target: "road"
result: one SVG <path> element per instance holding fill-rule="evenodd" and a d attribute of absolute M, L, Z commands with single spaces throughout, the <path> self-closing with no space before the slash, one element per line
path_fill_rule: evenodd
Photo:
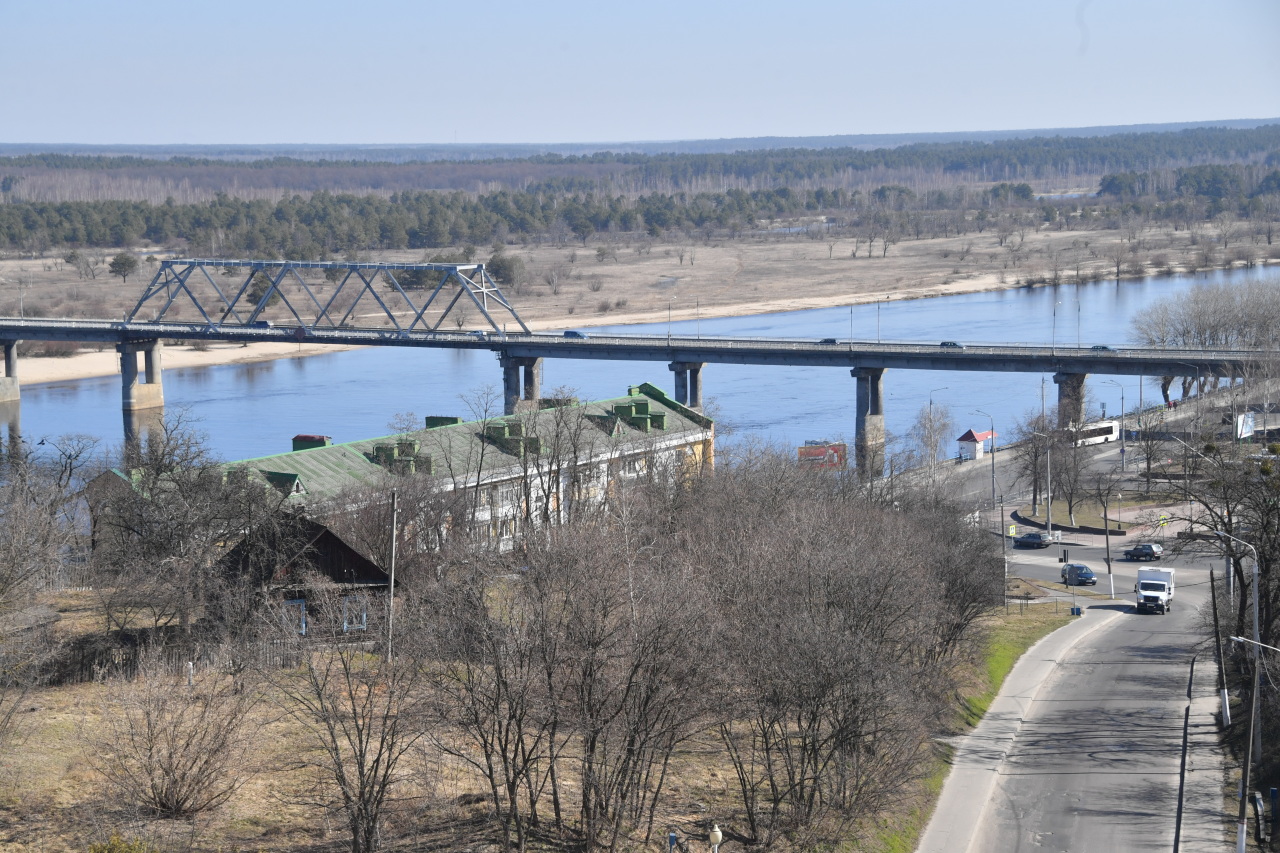
<path fill-rule="evenodd" d="M 1222 806 L 1224 772 L 1211 714 L 1216 710 L 1215 672 L 1211 656 L 1203 651 L 1193 670 L 1192 662 L 1203 637 L 1197 611 L 1208 598 L 1208 563 L 1215 555 L 1207 552 L 1170 558 L 1161 564 L 1178 568 L 1177 600 L 1169 615 L 1138 615 L 1130 602 L 1138 564 L 1114 563 L 1117 601 L 1084 598 L 1085 616 L 1024 654 L 981 725 L 956 743 L 955 763 L 934 816 L 918 849 L 920 853 L 971 851 L 1191 851 L 1228 849 L 1227 826 L 1232 822 Z M 1058 580 L 1060 548 L 1010 552 L 1011 571 L 1027 578 Z M 1094 537 L 1065 536 L 1071 560 L 1091 565 L 1100 576 L 1097 591 L 1106 593 L 1108 580 L 1102 552 Z M 1182 769 L 1184 734 L 1189 740 L 1184 794 Z"/>

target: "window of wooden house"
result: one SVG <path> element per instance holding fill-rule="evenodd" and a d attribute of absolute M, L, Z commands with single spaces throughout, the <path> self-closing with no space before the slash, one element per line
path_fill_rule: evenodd
<path fill-rule="evenodd" d="M 293 599 L 285 601 L 282 616 L 286 629 L 305 636 L 307 629 L 307 612 L 305 599 Z"/>
<path fill-rule="evenodd" d="M 342 601 L 343 632 L 367 630 L 368 612 L 368 597 L 364 595 L 350 595 L 344 597 Z"/>

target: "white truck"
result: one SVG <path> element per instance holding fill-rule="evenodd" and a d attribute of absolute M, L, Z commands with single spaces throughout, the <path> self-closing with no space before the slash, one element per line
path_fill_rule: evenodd
<path fill-rule="evenodd" d="M 1171 609 L 1175 592 L 1175 569 L 1139 569 L 1135 586 L 1135 604 L 1137 612 L 1159 612 L 1163 615 Z"/>

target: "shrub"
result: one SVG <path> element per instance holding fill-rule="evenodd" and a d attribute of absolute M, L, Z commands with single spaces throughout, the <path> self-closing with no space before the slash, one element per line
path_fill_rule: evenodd
<path fill-rule="evenodd" d="M 157 853 L 156 848 L 152 845 L 140 839 L 132 839 L 126 840 L 114 833 L 108 841 L 92 844 L 88 848 L 88 853 Z"/>

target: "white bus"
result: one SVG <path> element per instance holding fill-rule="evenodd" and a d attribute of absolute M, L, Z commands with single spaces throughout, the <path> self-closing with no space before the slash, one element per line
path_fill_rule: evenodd
<path fill-rule="evenodd" d="M 1073 433 L 1074 445 L 1078 447 L 1110 442 L 1119 438 L 1120 430 L 1118 421 L 1112 420 L 1106 420 L 1084 425 Z"/>

